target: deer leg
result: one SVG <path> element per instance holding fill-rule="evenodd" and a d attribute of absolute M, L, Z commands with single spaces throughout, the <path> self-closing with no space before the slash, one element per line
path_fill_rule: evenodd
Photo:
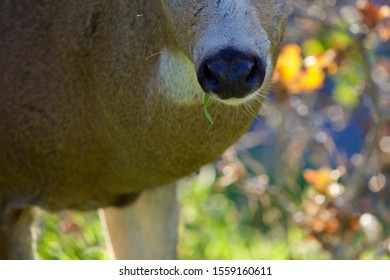
<path fill-rule="evenodd" d="M 140 195 L 131 205 L 121 208 L 106 208 L 100 211 L 102 220 L 106 223 L 106 232 L 109 237 L 114 255 L 116 259 L 172 259 L 176 258 L 177 229 L 177 210 L 176 185 L 170 185 L 144 191 Z"/>
<path fill-rule="evenodd" d="M 22 259 L 35 259 L 35 235 L 32 228 L 32 224 L 34 220 L 34 210 L 31 206 L 27 208 L 9 209 L 0 210 L 0 259 L 9 259 L 13 260 Z"/>

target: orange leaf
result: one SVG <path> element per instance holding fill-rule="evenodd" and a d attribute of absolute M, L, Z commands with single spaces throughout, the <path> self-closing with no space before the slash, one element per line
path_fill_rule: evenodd
<path fill-rule="evenodd" d="M 303 87 L 302 91 L 305 92 L 311 92 L 318 89 L 322 87 L 325 76 L 321 68 L 319 68 L 317 64 L 307 68 L 305 72 L 305 74 L 303 78 Z"/>
<path fill-rule="evenodd" d="M 280 54 L 275 68 L 275 72 L 278 77 L 283 84 L 286 84 L 292 81 L 300 70 L 302 66 L 301 48 L 295 44 L 287 44 L 282 50 Z"/>
<path fill-rule="evenodd" d="M 336 57 L 336 52 L 331 49 L 318 55 L 307 57 L 303 59 L 300 46 L 293 44 L 287 44 L 282 50 L 276 65 L 273 79 L 274 83 L 278 83 L 291 94 L 305 93 L 309 93 L 322 88 L 325 77 L 325 73 L 333 73 L 337 71 L 337 65 L 334 61 Z"/>
<path fill-rule="evenodd" d="M 326 194 L 329 185 L 332 181 L 331 174 L 331 169 L 326 167 L 316 170 L 308 169 L 304 170 L 303 175 L 304 179 L 310 184 L 312 184 L 317 191 L 323 194 Z"/>
<path fill-rule="evenodd" d="M 373 3 L 366 0 L 358 0 L 356 3 L 356 7 L 358 11 L 360 11 L 363 17 L 363 22 L 366 26 L 370 28 L 374 27 L 377 23 L 377 22 L 381 20 L 383 16 L 383 13 L 386 13 L 386 11 L 379 11 L 381 10 L 379 6 Z"/>

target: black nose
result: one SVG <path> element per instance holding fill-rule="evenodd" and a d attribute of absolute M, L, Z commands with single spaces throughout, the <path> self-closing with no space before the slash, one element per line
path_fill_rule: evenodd
<path fill-rule="evenodd" d="M 213 56 L 204 60 L 198 69 L 197 74 L 199 83 L 205 92 L 217 94 L 221 99 L 238 98 L 242 98 L 255 91 L 261 86 L 264 80 L 266 67 L 258 56 L 248 54 L 232 49 L 224 49 Z"/>

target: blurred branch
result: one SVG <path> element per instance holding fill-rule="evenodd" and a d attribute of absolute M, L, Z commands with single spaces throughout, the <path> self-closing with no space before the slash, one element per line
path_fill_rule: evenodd
<path fill-rule="evenodd" d="M 383 112 L 380 105 L 379 96 L 376 85 L 372 78 L 371 73 L 372 66 L 371 65 L 365 47 L 363 46 L 363 42 L 365 37 L 364 35 L 364 38 L 355 38 L 354 42 L 355 42 L 357 48 L 362 57 L 362 60 L 366 77 L 366 88 L 372 100 L 374 107 L 374 120 L 376 125 L 382 125 L 385 121 L 384 113 Z"/>
<path fill-rule="evenodd" d="M 364 178 L 374 150 L 377 149 L 379 132 L 386 122 L 386 118 L 380 106 L 379 94 L 376 86 L 372 78 L 371 73 L 372 66 L 371 65 L 365 48 L 363 44 L 365 36 L 358 36 L 360 38 L 354 37 L 354 42 L 357 49 L 361 55 L 362 61 L 362 65 L 364 69 L 366 81 L 366 89 L 371 99 L 373 106 L 373 127 L 369 130 L 365 140 L 365 149 L 363 153 L 363 160 L 352 176 L 348 186 L 348 191 L 346 195 L 347 204 L 351 203 L 355 207 L 366 187 L 364 183 Z"/>
<path fill-rule="evenodd" d="M 366 187 L 366 184 L 364 184 L 364 178 L 373 152 L 377 146 L 378 134 L 378 130 L 379 132 L 381 126 L 375 123 L 374 127 L 369 130 L 365 140 L 365 148 L 362 157 L 362 163 L 357 167 L 355 171 L 352 175 L 350 180 L 347 184 L 347 191 L 345 197 L 347 206 L 356 206 L 364 191 Z"/>

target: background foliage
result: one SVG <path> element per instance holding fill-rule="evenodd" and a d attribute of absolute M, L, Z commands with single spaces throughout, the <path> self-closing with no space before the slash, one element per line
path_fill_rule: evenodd
<path fill-rule="evenodd" d="M 197 175 L 182 182 L 179 195 L 181 203 L 179 257 L 183 259 L 390 259 L 390 27 L 390 8 L 387 1 L 309 0 L 294 0 L 284 46 L 276 67 L 270 96 L 247 134 L 216 162 L 201 169 Z M 57 215 L 49 214 L 43 216 L 38 251 L 42 259 L 104 259 L 108 257 L 97 213 L 84 213 L 63 212 Z"/>

